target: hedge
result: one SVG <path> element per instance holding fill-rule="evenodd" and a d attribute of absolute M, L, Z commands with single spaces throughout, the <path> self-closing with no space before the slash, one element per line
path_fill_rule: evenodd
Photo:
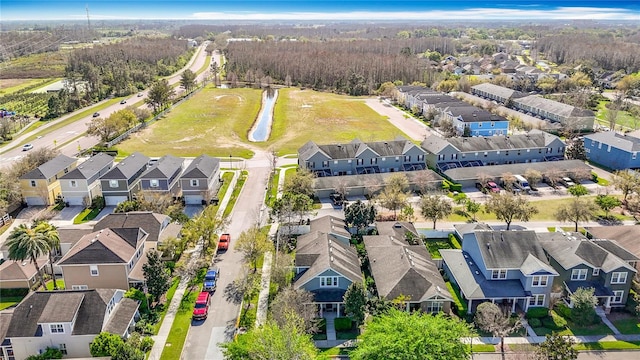
<path fill-rule="evenodd" d="M 350 331 L 352 328 L 352 321 L 350 318 L 346 317 L 336 317 L 334 321 L 335 330 L 338 331 Z"/>
<path fill-rule="evenodd" d="M 554 308 L 555 312 L 561 316 L 566 319 L 571 319 L 572 309 L 567 306 L 566 304 L 562 303 L 558 303 Z"/>
<path fill-rule="evenodd" d="M 461 246 L 458 240 L 454 234 L 449 234 L 448 237 L 450 243 L 453 248 L 457 249 L 461 249 Z"/>
<path fill-rule="evenodd" d="M 538 318 L 530 318 L 529 320 L 528 318 L 528 323 L 531 327 L 536 328 L 541 327 L 542 323 L 540 319 Z"/>
<path fill-rule="evenodd" d="M 462 185 L 457 183 L 454 183 L 446 179 L 443 179 L 443 188 L 446 189 L 447 189 L 453 192 L 455 191 L 460 192 L 462 191 Z"/>
<path fill-rule="evenodd" d="M 533 307 L 528 310 L 526 314 L 526 319 L 535 319 L 533 318 L 539 319 L 543 318 L 549 315 L 549 309 L 544 307 Z"/>
<path fill-rule="evenodd" d="M 547 317 L 542 319 L 542 324 L 547 328 L 553 330 L 560 330 L 564 329 L 567 325 L 567 321 L 562 317 L 554 312 L 556 311 L 551 311 L 550 313 L 551 315 Z"/>
<path fill-rule="evenodd" d="M 0 297 L 13 297 L 26 296 L 29 292 L 30 288 L 3 288 L 5 289 L 0 289 Z"/>
<path fill-rule="evenodd" d="M 449 291 L 454 297 L 454 302 L 453 306 L 455 307 L 457 315 L 463 319 L 467 314 L 467 303 L 463 300 L 461 295 L 457 286 L 454 287 L 454 284 L 449 281 L 446 284 Z"/>

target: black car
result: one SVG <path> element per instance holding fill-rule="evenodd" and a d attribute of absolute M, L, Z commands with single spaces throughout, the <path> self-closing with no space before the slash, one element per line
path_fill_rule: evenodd
<path fill-rule="evenodd" d="M 94 118 L 98 117 L 101 115 L 97 112 L 96 111 L 93 115 Z"/>

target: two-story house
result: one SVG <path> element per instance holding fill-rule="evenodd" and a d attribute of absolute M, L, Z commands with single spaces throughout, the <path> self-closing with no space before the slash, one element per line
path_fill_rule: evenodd
<path fill-rule="evenodd" d="M 174 196 L 178 196 L 180 192 L 179 181 L 179 177 L 183 169 L 184 159 L 172 156 L 173 155 L 166 155 L 161 158 L 152 166 L 145 171 L 140 177 L 140 185 L 142 190 L 151 191 L 161 193 L 168 193 Z"/>
<path fill-rule="evenodd" d="M 535 95 L 531 95 L 513 100 L 513 106 L 517 109 L 522 111 L 542 118 L 552 122 L 558 122 L 563 125 L 575 130 L 585 130 L 592 131 L 594 127 L 595 117 L 595 113 L 589 109 L 585 109 L 566 104 L 539 96 Z"/>
<path fill-rule="evenodd" d="M 475 85 L 471 87 L 471 93 L 478 96 L 491 100 L 495 101 L 502 104 L 507 104 L 516 99 L 525 96 L 525 94 L 515 90 L 500 86 L 489 83 L 480 83 L 482 84 Z"/>
<path fill-rule="evenodd" d="M 379 222 L 375 225 L 381 235 L 364 236 L 364 243 L 368 254 L 370 271 L 374 279 L 378 295 L 390 301 L 402 298 L 405 303 L 407 311 L 419 309 L 429 313 L 441 312 L 449 313 L 453 299 L 438 269 L 411 223 L 389 222 Z"/>
<path fill-rule="evenodd" d="M 594 293 L 605 312 L 609 312 L 612 307 L 623 307 L 626 302 L 636 270 L 631 264 L 615 255 L 604 247 L 599 246 L 599 242 L 590 241 L 580 233 L 565 233 L 556 232 L 552 233 L 542 233 L 538 234 L 541 244 L 549 258 L 551 265 L 559 272 L 558 285 L 562 285 L 568 295 L 572 294 L 579 288 L 594 288 Z M 572 304 L 570 298 L 568 300 L 570 307 Z"/>
<path fill-rule="evenodd" d="M 98 153 L 80 164 L 73 170 L 69 172 L 60 178 L 60 183 L 62 194 L 64 201 L 70 205 L 82 205 L 87 206 L 91 205 L 91 201 L 94 197 L 102 194 L 100 186 L 100 177 L 107 173 L 113 166 L 114 162 L 113 157 L 105 153 Z"/>
<path fill-rule="evenodd" d="M 509 127 L 509 120 L 501 116 L 493 114 L 485 110 L 464 103 L 460 106 L 450 107 L 442 111 L 441 118 L 446 118 L 450 120 L 455 129 L 457 134 L 461 136 L 482 136 L 507 135 Z"/>
<path fill-rule="evenodd" d="M 454 249 L 440 250 L 445 272 L 452 283 L 459 288 L 462 295 L 468 302 L 468 313 L 472 313 L 481 302 L 490 301 L 514 313 L 517 307 L 526 312 L 531 307 L 548 307 L 553 280 L 559 274 L 548 262 L 542 247 L 533 231 L 508 231 L 476 230 L 463 233 L 461 250 Z"/>
<path fill-rule="evenodd" d="M 136 152 L 118 163 L 109 171 L 100 178 L 102 193 L 106 206 L 115 206 L 121 202 L 133 199 L 133 195 L 140 191 L 139 179 L 142 174 L 147 168 L 150 159 L 146 156 L 140 153 Z"/>
<path fill-rule="evenodd" d="M 66 288 L 77 290 L 103 288 L 129 289 L 132 285 L 144 282 L 141 267 L 147 260 L 144 255 L 145 243 L 148 235 L 142 228 L 108 228 L 93 232 L 82 237 L 57 263 L 61 268 Z"/>
<path fill-rule="evenodd" d="M 3 313 L 0 335 L 1 345 L 0 358 L 7 359 L 23 360 L 32 355 L 37 355 L 50 347 L 58 348 L 66 358 L 90 358 L 90 344 L 100 332 L 108 332 L 126 338 L 134 331 L 135 322 L 139 316 L 138 311 L 139 302 L 124 297 L 125 290 L 111 289 L 96 289 L 80 291 L 44 291 L 32 292 L 15 307 L 12 313 Z"/>
<path fill-rule="evenodd" d="M 563 160 L 566 144 L 557 136 L 537 130 L 532 130 L 527 134 L 506 136 L 443 138 L 433 135 L 426 138 L 421 145 L 425 152 L 426 163 L 429 167 L 436 168 L 443 172 L 449 169 L 464 167 L 538 162 Z"/>
<path fill-rule="evenodd" d="M 192 161 L 180 177 L 180 186 L 184 200 L 186 205 L 201 204 L 206 204 L 206 202 L 216 197 L 221 183 L 220 178 L 220 162 L 218 158 L 211 157 L 207 155 L 201 155 Z"/>
<path fill-rule="evenodd" d="M 584 136 L 584 146 L 587 158 L 591 162 L 604 165 L 608 168 L 615 170 L 636 169 L 640 169 L 640 158 L 638 154 L 640 151 L 640 138 L 630 135 L 620 134 L 614 131 L 600 132 L 589 134 Z"/>
<path fill-rule="evenodd" d="M 164 240 L 173 237 L 179 237 L 182 227 L 179 223 L 171 222 L 171 218 L 167 215 L 155 213 L 147 211 L 136 211 L 138 212 L 118 213 L 111 213 L 99 220 L 93 227 L 93 231 L 97 231 L 109 228 L 140 228 L 148 234 L 146 241 L 162 244 Z M 156 243 L 151 246 L 156 247 Z"/>
<path fill-rule="evenodd" d="M 51 160 L 39 166 L 35 169 L 25 174 L 20 177 L 20 185 L 22 196 L 28 206 L 49 205 L 54 204 L 57 198 L 62 195 L 59 179 L 60 178 L 75 168 L 77 164 L 77 159 L 69 157 L 65 155 L 59 155 Z"/>
<path fill-rule="evenodd" d="M 298 150 L 298 165 L 313 172 L 319 177 L 379 173 L 420 170 L 425 169 L 425 151 L 406 139 L 400 137 L 393 141 L 364 142 L 356 139 L 349 143 L 337 144 L 317 145 L 314 141 L 309 141 Z"/>
<path fill-rule="evenodd" d="M 635 259 L 640 259 L 640 241 L 636 241 L 640 236 L 640 225 L 620 225 L 618 226 L 604 226 L 588 227 L 586 228 L 589 238 L 600 239 L 607 239 L 608 242 L 615 244 L 617 248 L 622 248 L 625 252 L 617 252 L 613 247 L 609 248 L 601 245 L 622 259 L 626 261 L 640 272 L 640 261 Z"/>
<path fill-rule="evenodd" d="M 341 308 L 345 292 L 353 282 L 362 282 L 363 278 L 361 273 L 359 260 L 356 250 L 350 246 L 349 241 L 345 239 L 344 232 L 346 232 L 344 222 L 338 235 L 334 235 L 332 228 L 335 224 L 337 218 L 331 218 L 327 221 L 320 222 L 316 225 L 327 225 L 327 228 L 320 232 L 315 226 L 313 231 L 298 237 L 294 265 L 295 276 L 292 285 L 297 289 L 304 289 L 311 292 L 314 296 L 314 302 L 319 308 L 320 316 L 325 312 L 336 312 L 341 315 L 345 310 Z"/>

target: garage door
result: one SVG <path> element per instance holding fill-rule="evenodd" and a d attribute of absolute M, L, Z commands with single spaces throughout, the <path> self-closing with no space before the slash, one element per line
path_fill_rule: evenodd
<path fill-rule="evenodd" d="M 105 197 L 105 204 L 108 206 L 115 206 L 119 204 L 121 202 L 126 201 L 128 200 L 127 196 L 107 196 L 109 197 Z"/>
<path fill-rule="evenodd" d="M 39 206 L 46 205 L 44 199 L 41 197 L 27 197 L 26 200 L 27 205 L 30 206 Z"/>
<path fill-rule="evenodd" d="M 83 197 L 79 196 L 71 196 L 69 197 L 65 197 L 65 201 L 69 203 L 69 205 L 76 206 L 83 206 Z"/>
<path fill-rule="evenodd" d="M 190 205 L 199 205 L 201 204 L 203 199 L 202 196 L 198 195 L 185 195 L 184 198 L 185 204 Z"/>

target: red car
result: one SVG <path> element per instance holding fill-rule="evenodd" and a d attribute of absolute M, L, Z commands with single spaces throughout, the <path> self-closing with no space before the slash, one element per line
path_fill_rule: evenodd
<path fill-rule="evenodd" d="M 203 292 L 200 292 L 196 301 L 192 316 L 192 320 L 204 320 L 207 318 L 210 300 L 210 296 L 209 292 Z"/>
<path fill-rule="evenodd" d="M 230 241 L 230 234 L 226 233 L 221 235 L 219 241 L 218 246 L 218 250 L 220 251 L 224 251 L 228 250 Z"/>
<path fill-rule="evenodd" d="M 495 182 L 490 181 L 488 182 L 487 183 L 486 188 L 487 188 L 489 192 L 495 193 L 499 193 L 500 192 L 500 188 L 499 187 Z"/>

